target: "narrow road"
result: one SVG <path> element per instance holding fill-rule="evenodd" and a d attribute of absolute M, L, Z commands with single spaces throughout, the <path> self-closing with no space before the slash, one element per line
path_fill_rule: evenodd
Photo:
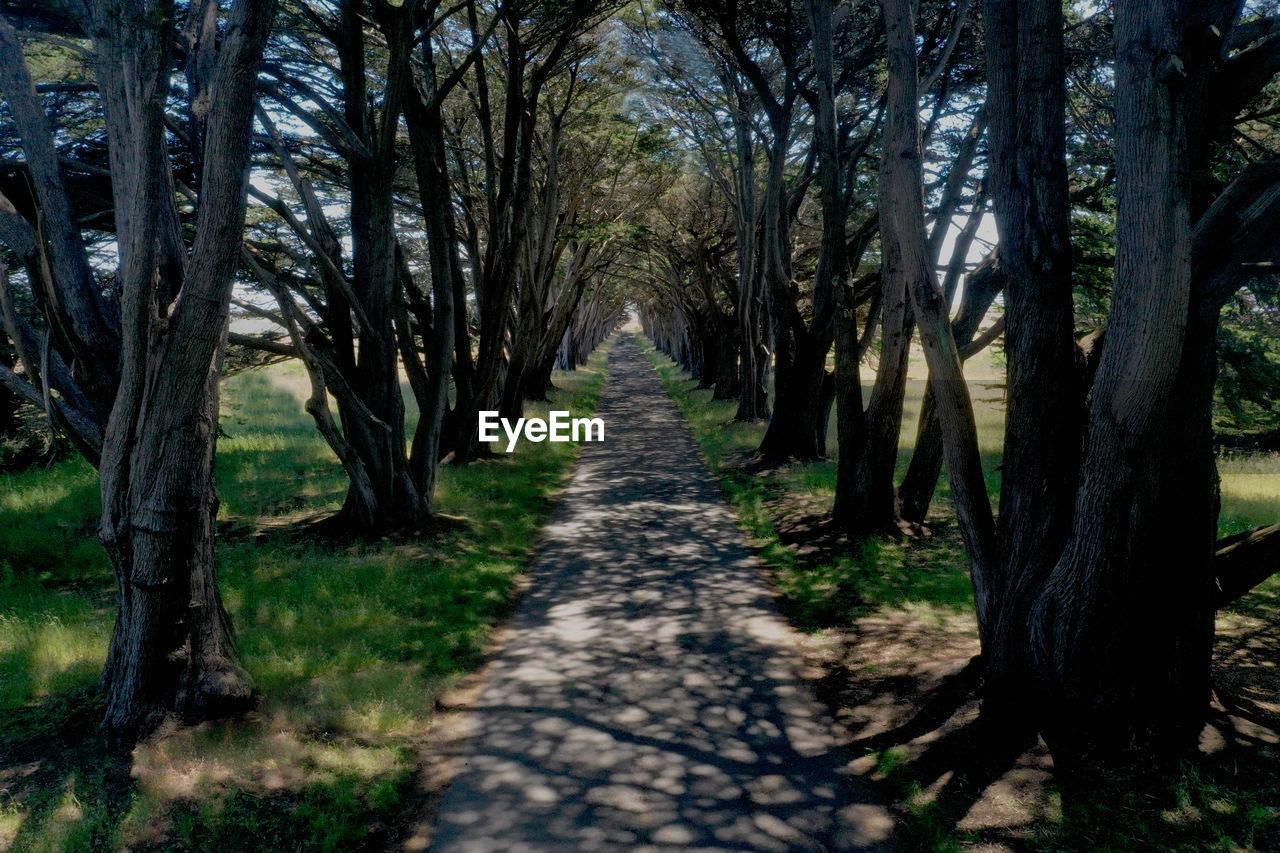
<path fill-rule="evenodd" d="M 842 770 L 847 761 L 825 711 L 796 678 L 794 640 L 775 608 L 759 568 L 676 409 L 630 334 L 612 348 L 607 385 L 597 414 L 606 422 L 605 442 L 586 445 L 532 569 L 532 581 L 472 714 L 475 736 L 464 749 L 460 771 L 440 804 L 430 849 L 443 853 L 543 851 L 765 851 L 878 849 L 893 829 L 888 813 Z"/>

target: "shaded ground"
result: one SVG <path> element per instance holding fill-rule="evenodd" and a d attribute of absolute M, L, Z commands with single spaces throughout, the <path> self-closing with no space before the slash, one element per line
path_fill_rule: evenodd
<path fill-rule="evenodd" d="M 763 505 L 792 561 L 785 579 L 775 568 L 771 575 L 789 589 L 781 604 L 794 621 L 809 630 L 804 647 L 809 660 L 824 671 L 816 689 L 860 753 L 851 768 L 869 780 L 894 814 L 904 848 L 925 851 L 1090 851 L 1280 851 L 1280 631 L 1280 578 L 1268 582 L 1219 616 L 1213 673 L 1214 700 L 1198 754 L 1173 767 L 1154 766 L 1121 772 L 1101 770 L 1077 780 L 1060 779 L 1044 742 L 1011 743 L 979 726 L 979 648 L 973 612 L 938 605 L 950 602 L 928 578 L 930 569 L 940 575 L 958 535 L 948 516 L 934 516 L 927 536 L 893 545 L 891 573 L 906 595 L 901 601 L 885 594 L 875 553 L 862 569 L 826 576 L 852 553 L 849 539 L 831 528 L 811 497 L 768 488 Z M 804 600 L 794 576 L 814 579 L 822 603 Z M 767 482 L 778 473 L 763 472 Z"/>
<path fill-rule="evenodd" d="M 826 670 L 819 692 L 853 737 L 852 747 L 863 754 L 852 767 L 869 778 L 896 815 L 903 845 L 911 850 L 1043 851 L 1280 851 L 1280 725 L 1276 630 L 1279 593 L 1269 588 L 1259 591 L 1236 612 L 1220 615 L 1214 668 L 1215 694 L 1210 720 L 1201 737 L 1200 753 L 1175 767 L 1153 766 L 1120 772 L 1101 770 L 1077 780 L 1060 779 L 1044 743 L 1008 744 L 983 732 L 977 722 L 979 671 L 969 663 L 978 643 L 967 618 L 942 616 L 927 609 L 882 610 L 811 640 L 809 652 Z"/>
<path fill-rule="evenodd" d="M 1280 576 L 1271 580 L 1219 617 L 1213 676 L 1216 699 L 1198 751 L 1172 767 L 1139 757 L 1127 771 L 1098 769 L 1073 781 L 1058 777 L 1043 743 L 1008 743 L 1007 733 L 985 731 L 977 722 L 980 670 L 969 664 L 978 647 L 966 561 L 954 522 L 945 475 L 923 534 L 853 543 L 827 525 L 834 493 L 835 463 L 830 461 L 763 468 L 752 462 L 766 426 L 733 422 L 734 403 L 717 401 L 671 361 L 646 345 L 650 358 L 687 421 L 769 574 L 783 611 L 804 634 L 806 657 L 825 673 L 817 684 L 819 694 L 848 733 L 856 772 L 868 779 L 897 819 L 897 842 L 911 851 L 1043 851 L 1049 853 L 1120 851 L 1278 851 L 1280 842 Z M 1280 518 L 1280 455 L 1250 454 L 1218 460 L 1223 482 L 1222 536 Z M 989 488 L 997 495 L 1003 411 L 996 388 L 979 380 L 973 388 Z M 901 476 L 913 445 L 919 389 L 909 385 L 898 472 Z"/>
<path fill-rule="evenodd" d="M 893 825 L 846 767 L 851 757 L 833 735 L 833 724 L 797 678 L 794 639 L 775 609 L 756 561 L 652 368 L 628 335 L 612 351 L 608 383 L 598 413 L 606 422 L 606 442 L 587 445 L 531 574 L 531 585 L 470 716 L 473 734 L 457 777 L 442 799 L 431 843 L 436 851 L 603 850 L 801 850 L 864 849 L 888 838 Z"/>

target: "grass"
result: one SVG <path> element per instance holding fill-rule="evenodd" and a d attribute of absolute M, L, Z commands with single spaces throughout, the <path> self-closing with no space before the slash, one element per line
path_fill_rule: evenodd
<path fill-rule="evenodd" d="M 959 538 L 953 531 L 949 483 L 941 477 L 929 520 L 938 535 L 911 544 L 876 538 L 860 543 L 852 553 L 824 554 L 817 561 L 806 558 L 785 542 L 779 530 L 797 521 L 812 524 L 828 514 L 834 501 L 838 448 L 834 409 L 828 429 L 830 461 L 786 465 L 761 473 L 748 472 L 732 463 L 759 446 L 765 425 L 733 422 L 737 401 L 716 401 L 673 362 L 641 338 L 641 344 L 694 433 L 704 455 L 757 550 L 774 571 L 774 583 L 793 622 L 809 631 L 849 623 L 859 616 L 888 605 L 938 609 L 967 615 L 972 609 L 972 588 Z M 1001 384 L 996 379 L 972 382 L 980 448 L 993 500 L 998 497 L 998 467 L 1004 419 Z M 910 460 L 925 382 L 909 378 L 899 445 L 897 476 L 903 475 Z"/>
<path fill-rule="evenodd" d="M 1097 774 L 1084 782 L 1055 779 L 1043 744 L 990 775 L 937 755 L 965 755 L 966 726 L 977 704 L 959 705 L 945 724 L 909 743 L 876 747 L 861 766 L 896 810 L 905 850 L 1013 849 L 1035 851 L 1247 851 L 1280 849 L 1280 769 L 1277 765 L 1280 680 L 1274 666 L 1280 654 L 1280 580 L 1273 578 L 1219 617 L 1215 684 L 1246 704 L 1240 716 L 1217 715 L 1211 728 L 1218 740 L 1200 760 L 1185 762 L 1173 772 Z M 878 712 L 894 726 L 912 715 L 939 688 L 938 665 L 977 649 L 968 567 L 954 525 L 945 473 L 929 516 L 933 537 L 905 541 L 870 540 L 805 553 L 805 533 L 790 534 L 798 519 L 810 521 L 801 531 L 817 531 L 811 521 L 829 513 L 834 500 L 835 461 L 795 464 L 753 474 L 734 464 L 761 443 L 765 425 L 734 423 L 735 401 L 716 401 L 672 361 L 642 340 L 642 346 L 683 414 L 758 553 L 767 563 L 784 609 L 796 626 L 809 632 L 829 675 L 818 685 L 840 718 L 871 728 Z M 1280 520 L 1280 455 L 1241 454 L 1220 459 L 1223 536 Z M 999 375 L 985 369 L 970 384 L 989 491 L 996 504 L 1004 411 Z M 923 381 L 909 380 L 897 472 L 900 479 L 913 449 Z"/>
<path fill-rule="evenodd" d="M 421 538 L 318 542 L 296 535 L 293 527 L 340 507 L 345 481 L 342 470 L 302 410 L 306 382 L 298 366 L 280 366 L 236 375 L 225 382 L 217 474 L 221 498 L 218 558 L 221 587 L 237 633 L 242 662 L 263 694 L 259 710 L 242 719 L 164 731 L 124 755 L 96 731 L 102 702 L 94 686 L 109 640 L 115 605 L 111 568 L 94 537 L 99 509 L 96 473 L 77 458 L 44 470 L 0 477 L 0 851 L 154 850 L 162 851 L 382 850 L 404 835 L 420 806 L 424 734 L 442 696 L 482 661 L 494 624 L 505 611 L 575 454 L 575 445 L 546 443 L 458 468 L 442 468 L 435 505 L 450 521 Z M 603 385 L 608 353 L 603 349 L 580 371 L 555 374 L 551 403 L 529 404 L 528 414 L 544 416 L 549 408 L 592 411 Z"/>
<path fill-rule="evenodd" d="M 1222 505 L 1219 520 L 1219 528 L 1223 536 L 1246 531 L 1260 525 L 1280 521 L 1280 454 L 1241 453 L 1222 457 L 1219 461 Z"/>

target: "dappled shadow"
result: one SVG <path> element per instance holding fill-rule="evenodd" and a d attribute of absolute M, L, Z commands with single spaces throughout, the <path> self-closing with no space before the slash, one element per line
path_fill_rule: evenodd
<path fill-rule="evenodd" d="M 1234 714 L 1254 724 L 1280 731 L 1280 649 L 1280 633 L 1275 629 L 1280 622 L 1280 580 L 1272 579 L 1232 605 L 1231 611 L 1221 614 L 1218 620 L 1214 672 L 1215 691 L 1221 703 Z"/>
<path fill-rule="evenodd" d="M 898 744 L 905 743 L 935 731 L 976 698 L 982 671 L 981 656 L 974 656 L 961 670 L 943 679 L 941 683 L 925 696 L 910 718 L 889 730 L 861 738 L 852 743 L 853 747 L 873 751 L 883 750 Z M 902 693 L 909 689 L 910 680 L 898 677 L 896 685 L 884 685 L 896 693 Z"/>
<path fill-rule="evenodd" d="M 221 544 L 245 544 L 286 547 L 295 544 L 305 544 L 319 548 L 349 550 L 354 544 L 381 548 L 385 545 L 427 544 L 439 545 L 454 537 L 467 535 L 475 530 L 470 519 L 438 513 L 414 527 L 401 527 L 386 531 L 367 532 L 357 528 L 339 513 L 316 512 L 300 516 L 279 516 L 251 524 L 239 519 L 218 522 L 217 536 Z"/>
<path fill-rule="evenodd" d="M 886 814 L 844 770 L 851 756 L 838 744 L 830 721 L 797 681 L 789 634 L 775 610 L 759 569 L 667 396 L 631 341 L 624 338 L 613 350 L 609 384 L 597 413 L 606 423 L 606 441 L 586 446 L 565 499 L 554 516 L 532 571 L 532 585 L 513 621 L 507 648 L 491 665 L 486 686 L 471 714 L 475 738 L 464 753 L 464 767 L 441 803 L 431 848 L 440 851 L 659 849 L 780 850 L 858 849 L 888 839 L 892 826 Z"/>
<path fill-rule="evenodd" d="M 128 808 L 133 790 L 131 744 L 107 738 L 97 726 L 103 711 L 102 697 L 96 687 L 86 686 L 55 694 L 42 703 L 8 711 L 0 728 L 0 797 L 11 814 L 21 814 L 18 825 L 5 827 L 9 850 L 71 849 L 74 840 L 76 849 L 111 849 L 118 826 Z"/>
<path fill-rule="evenodd" d="M 868 776 L 899 817 L 899 835 L 907 850 L 952 849 L 956 835 L 1000 844 L 1023 835 L 1037 814 L 1051 762 L 1042 747 L 1005 729 L 995 730 L 978 717 L 981 665 L 969 620 L 954 618 L 940 624 L 928 615 L 891 609 L 862 618 L 822 661 L 827 673 L 819 683 L 819 693 L 855 737 L 849 746 L 860 755 L 853 767 Z"/>
<path fill-rule="evenodd" d="M 290 790 L 235 790 L 213 810 L 208 803 L 186 798 L 175 802 L 168 817 L 172 834 L 159 841 L 145 842 L 131 848 L 136 853 L 228 853 L 232 851 L 296 850 L 339 850 L 345 853 L 373 853 L 393 849 L 400 829 L 387 820 L 386 809 L 368 795 L 371 780 L 356 772 L 316 775 L 320 779 Z M 411 772 L 405 771 L 373 786 L 387 788 L 382 797 L 396 796 L 403 807 L 412 809 L 418 805 Z M 304 847 L 299 847 L 299 823 L 306 821 L 309 836 Z"/>
<path fill-rule="evenodd" d="M 977 649 L 970 632 L 898 611 L 863 618 L 823 663 L 827 670 L 818 692 L 856 737 L 850 747 L 865 754 L 853 765 L 871 779 L 899 818 L 899 836 L 909 849 L 953 849 L 961 843 L 986 851 L 1030 850 L 1034 851 L 1280 849 L 1280 815 L 1274 796 L 1280 782 L 1276 668 L 1277 645 L 1265 626 L 1274 624 L 1275 593 L 1266 586 L 1219 619 L 1220 638 L 1214 664 L 1216 702 L 1201 738 L 1200 752 L 1180 762 L 1158 764 L 1141 755 L 1128 766 L 1079 768 L 1070 776 L 1057 773 L 1044 741 L 1020 739 L 1007 729 L 993 731 L 979 717 L 980 664 L 960 655 Z"/>

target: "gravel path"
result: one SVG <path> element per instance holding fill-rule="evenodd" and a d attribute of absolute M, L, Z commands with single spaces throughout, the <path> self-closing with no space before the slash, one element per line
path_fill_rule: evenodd
<path fill-rule="evenodd" d="M 531 583 L 469 720 L 476 736 L 463 748 L 462 766 L 439 806 L 431 850 L 470 853 L 534 851 L 855 850 L 888 847 L 893 822 L 859 782 L 841 771 L 848 762 L 825 711 L 796 677 L 794 638 L 777 612 L 759 568 L 678 413 L 632 336 L 624 335 L 611 352 L 608 382 L 597 414 L 606 422 L 605 442 L 586 445 L 531 571 Z"/>

